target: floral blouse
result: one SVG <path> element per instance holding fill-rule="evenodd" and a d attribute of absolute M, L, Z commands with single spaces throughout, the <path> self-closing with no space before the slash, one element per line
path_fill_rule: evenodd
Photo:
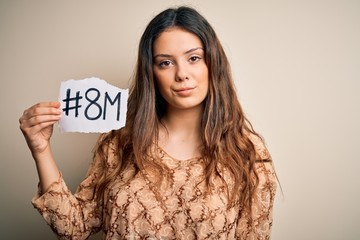
<path fill-rule="evenodd" d="M 236 239 L 257 240 L 270 239 L 270 232 L 272 224 L 272 210 L 276 187 L 276 178 L 271 161 L 257 162 L 256 167 L 260 182 L 253 199 L 252 214 L 253 224 L 248 223 L 249 216 L 237 203 L 229 207 L 225 188 L 223 182 L 217 177 L 211 178 L 212 186 L 210 191 L 205 191 L 207 188 L 204 181 L 199 181 L 205 173 L 201 158 L 195 158 L 187 160 L 176 160 L 161 149 L 157 148 L 158 161 L 167 166 L 170 178 L 165 178 L 157 188 L 156 195 L 153 182 L 150 174 L 138 174 L 129 182 L 124 182 L 123 177 L 119 177 L 114 183 L 108 193 L 103 205 L 98 203 L 93 199 L 96 180 L 101 175 L 100 159 L 95 156 L 85 179 L 78 188 L 75 194 L 72 194 L 61 177 L 57 182 L 53 183 L 45 193 L 38 192 L 31 201 L 60 239 L 86 239 L 92 234 L 102 230 L 104 239 Z M 253 142 L 256 147 L 258 156 L 262 159 L 270 159 L 269 153 L 260 139 L 253 137 Z M 111 167 L 118 162 L 115 149 L 117 144 L 114 140 L 108 147 L 108 163 Z M 224 174 L 224 178 L 228 183 L 228 179 L 229 175 Z"/>

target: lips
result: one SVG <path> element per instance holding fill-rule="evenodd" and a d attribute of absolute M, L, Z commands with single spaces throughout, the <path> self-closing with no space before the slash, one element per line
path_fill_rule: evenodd
<path fill-rule="evenodd" d="M 184 88 L 175 89 L 174 92 L 181 96 L 187 96 L 191 95 L 193 91 L 196 88 L 194 87 L 182 87 Z"/>

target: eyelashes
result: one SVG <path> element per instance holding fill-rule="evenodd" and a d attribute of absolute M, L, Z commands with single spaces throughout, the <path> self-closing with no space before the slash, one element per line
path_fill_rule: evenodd
<path fill-rule="evenodd" d="M 157 65 L 161 68 L 166 68 L 170 67 L 175 64 L 173 60 L 172 60 L 167 59 L 165 60 L 160 61 Z M 190 64 L 195 63 L 201 60 L 202 58 L 202 57 L 197 55 L 193 55 L 188 58 L 188 61 Z"/>
<path fill-rule="evenodd" d="M 163 60 L 165 61 L 161 61 L 158 65 L 160 68 L 164 68 L 169 67 L 172 63 L 173 65 L 172 61 L 168 60 Z"/>
<path fill-rule="evenodd" d="M 191 56 L 189 60 L 191 62 L 196 62 L 201 60 L 202 58 L 199 56 Z"/>

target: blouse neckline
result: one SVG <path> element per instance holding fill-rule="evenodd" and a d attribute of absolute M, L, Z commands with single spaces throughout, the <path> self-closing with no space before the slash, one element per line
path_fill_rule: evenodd
<path fill-rule="evenodd" d="M 176 162 L 180 162 L 181 164 L 181 162 L 185 163 L 195 161 L 193 160 L 197 160 L 197 161 L 202 159 L 202 157 L 198 156 L 193 157 L 186 159 L 183 160 L 179 159 L 176 158 L 172 156 L 163 149 L 162 147 L 158 146 L 157 147 L 158 151 L 165 156 L 170 159 Z"/>

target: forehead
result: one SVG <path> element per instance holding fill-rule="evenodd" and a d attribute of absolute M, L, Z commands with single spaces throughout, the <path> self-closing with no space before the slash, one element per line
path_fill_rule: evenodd
<path fill-rule="evenodd" d="M 170 28 L 161 33 L 155 41 L 153 45 L 153 54 L 160 54 L 164 53 L 169 54 L 173 53 L 182 52 L 182 53 L 194 48 L 199 47 L 203 48 L 203 44 L 198 36 L 188 31 L 178 28 Z"/>

